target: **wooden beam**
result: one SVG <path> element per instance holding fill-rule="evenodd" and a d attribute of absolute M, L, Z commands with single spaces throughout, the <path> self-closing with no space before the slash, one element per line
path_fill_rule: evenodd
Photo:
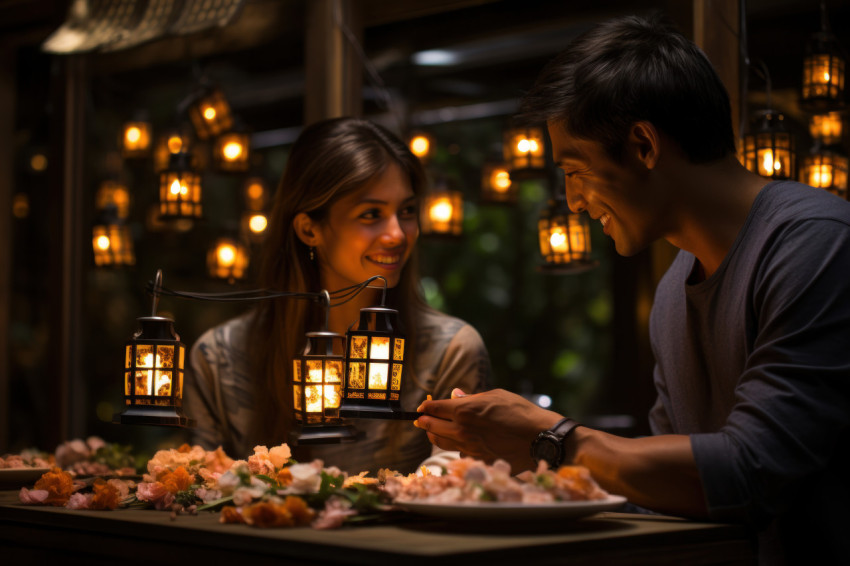
<path fill-rule="evenodd" d="M 0 209 L 6 217 L 0 224 L 0 454 L 5 453 L 10 445 L 10 377 L 11 359 L 9 347 L 10 340 L 12 255 L 12 214 L 13 161 L 15 153 L 12 143 L 14 136 L 15 106 L 15 62 L 16 48 L 0 42 Z"/>
<path fill-rule="evenodd" d="M 362 45 L 362 26 L 359 14 L 359 2 L 351 0 L 313 0 L 308 6 L 305 45 L 305 70 L 306 76 L 304 100 L 305 125 L 327 118 L 350 115 L 359 117 L 362 113 L 362 65 L 357 45 Z"/>

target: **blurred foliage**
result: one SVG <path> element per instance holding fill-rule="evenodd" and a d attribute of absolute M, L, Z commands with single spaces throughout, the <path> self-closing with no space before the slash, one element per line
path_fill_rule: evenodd
<path fill-rule="evenodd" d="M 609 243 L 597 225 L 592 227 L 592 240 L 599 266 L 587 272 L 571 275 L 542 274 L 537 268 L 542 262 L 538 246 L 537 223 L 541 211 L 555 190 L 548 179 L 522 181 L 516 205 L 483 204 L 479 201 L 481 168 L 485 160 L 501 151 L 502 121 L 495 119 L 444 123 L 428 129 L 436 138 L 437 151 L 429 163 L 432 176 L 445 176 L 454 189 L 463 191 L 465 201 L 462 237 L 456 240 L 421 237 L 419 247 L 424 289 L 429 305 L 461 318 L 478 328 L 488 348 L 494 372 L 494 385 L 529 396 L 549 395 L 554 410 L 581 417 L 588 409 L 598 383 L 610 366 L 612 304 L 609 263 L 600 249 L 607 250 Z"/>

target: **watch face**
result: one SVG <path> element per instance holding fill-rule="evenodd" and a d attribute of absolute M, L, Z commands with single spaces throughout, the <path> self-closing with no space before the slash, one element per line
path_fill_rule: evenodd
<path fill-rule="evenodd" d="M 541 436 L 536 440 L 534 447 L 534 457 L 539 460 L 544 460 L 551 465 L 555 464 L 559 458 L 560 451 L 557 442 L 557 440 L 548 436 Z"/>

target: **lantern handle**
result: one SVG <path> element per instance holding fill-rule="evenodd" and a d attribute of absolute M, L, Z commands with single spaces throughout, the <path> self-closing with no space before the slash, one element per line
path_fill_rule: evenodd
<path fill-rule="evenodd" d="M 323 331 L 327 331 L 329 327 L 329 316 L 331 304 L 330 294 L 327 290 L 323 289 L 320 293 L 325 305 L 325 319 Z"/>
<path fill-rule="evenodd" d="M 150 316 L 155 317 L 157 309 L 159 297 L 159 293 L 162 287 L 162 270 L 158 268 L 155 278 L 153 288 L 152 315 Z"/>

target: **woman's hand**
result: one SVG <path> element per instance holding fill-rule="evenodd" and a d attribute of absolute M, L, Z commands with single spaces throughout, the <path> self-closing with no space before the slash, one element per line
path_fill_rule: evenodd
<path fill-rule="evenodd" d="M 554 412 L 543 409 L 518 395 L 499 389 L 472 395 L 467 395 L 455 388 L 451 399 L 425 401 L 416 410 L 424 414 L 413 424 L 426 431 L 430 441 L 440 448 L 460 451 L 462 455 L 472 457 L 490 463 L 499 458 L 510 462 L 514 474 L 524 470 L 536 468 L 536 463 L 530 456 L 531 444 L 539 433 L 556 424 L 562 417 Z"/>

